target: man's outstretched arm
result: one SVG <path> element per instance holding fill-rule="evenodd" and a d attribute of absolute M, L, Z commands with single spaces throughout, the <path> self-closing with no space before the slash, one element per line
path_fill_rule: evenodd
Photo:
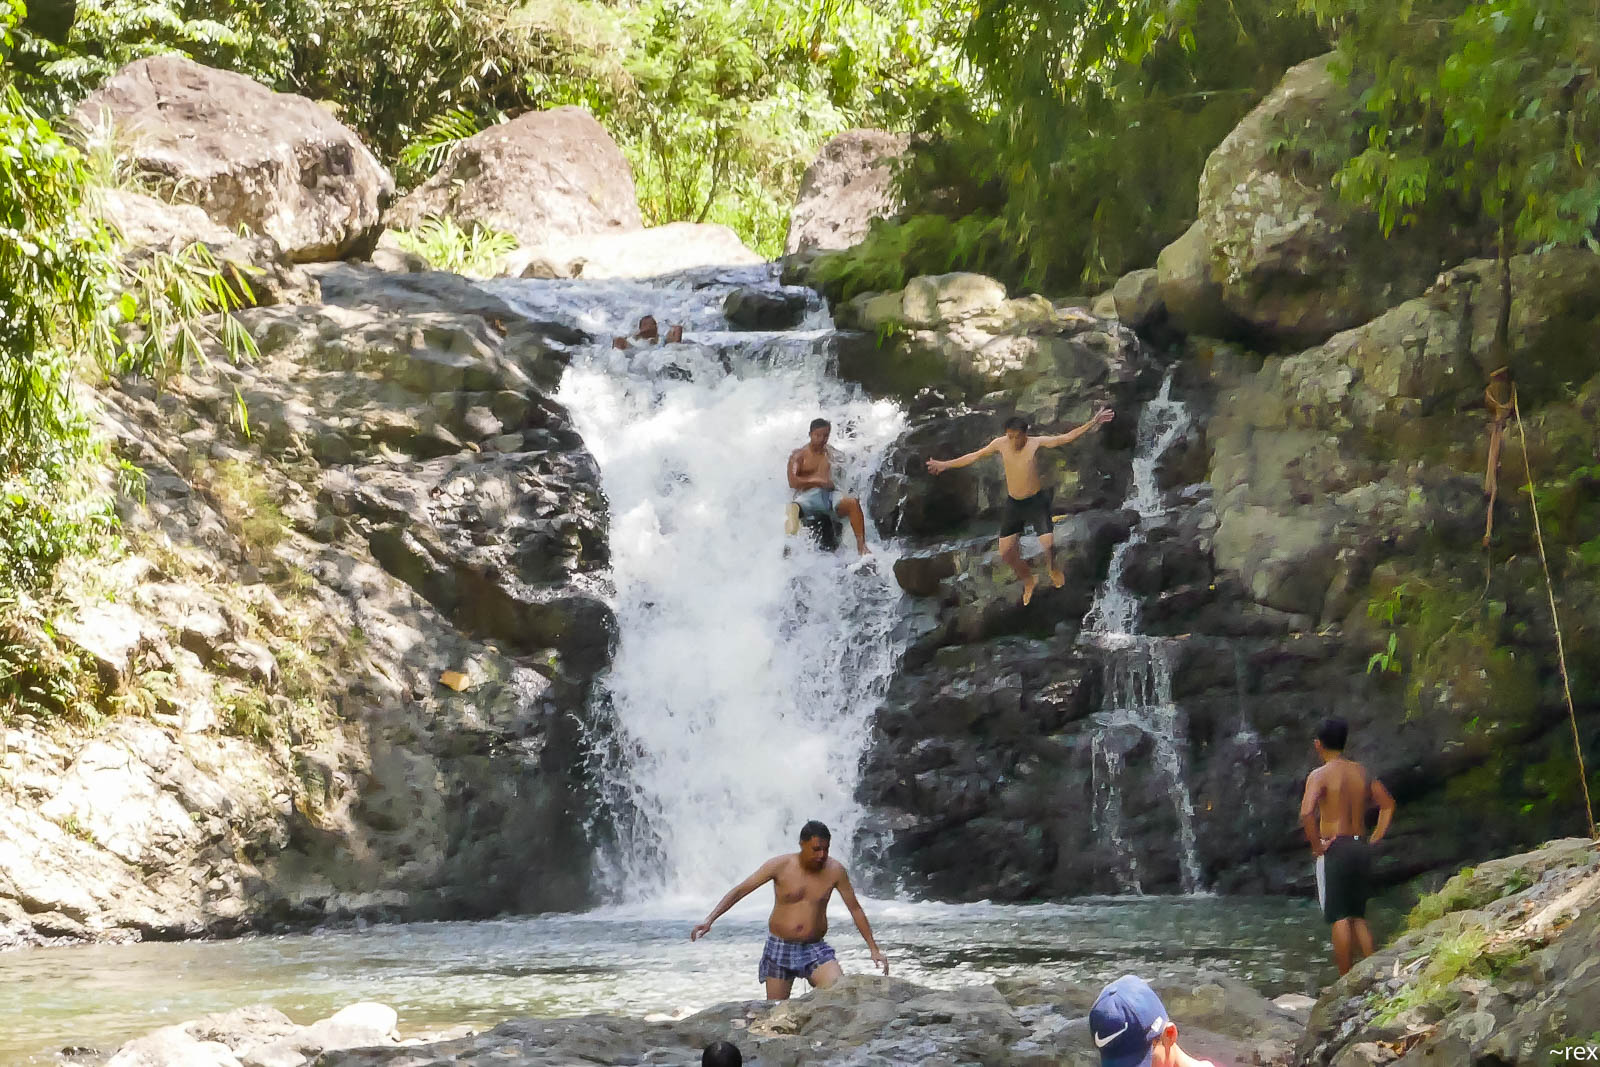
<path fill-rule="evenodd" d="M 1318 805 L 1323 789 L 1318 776 L 1313 772 L 1307 779 L 1300 814 L 1300 819 L 1304 834 L 1314 856 L 1320 856 L 1325 850 L 1321 837 L 1317 816 Z"/>
<path fill-rule="evenodd" d="M 927 468 L 930 473 L 937 475 L 947 470 L 965 467 L 990 454 L 996 450 L 998 443 L 998 439 L 977 450 L 947 461 L 932 459 L 927 460 Z"/>
<path fill-rule="evenodd" d="M 1370 793 L 1373 801 L 1378 805 L 1379 813 L 1375 828 L 1369 839 L 1369 843 L 1376 844 L 1385 836 L 1389 828 L 1396 807 L 1394 798 L 1379 780 L 1373 779 L 1370 786 Z"/>
<path fill-rule="evenodd" d="M 1040 447 L 1053 448 L 1072 443 L 1087 433 L 1100 427 L 1112 420 L 1114 413 L 1110 407 L 1102 407 L 1087 422 L 1072 430 L 1062 434 L 1037 438 Z"/>
<path fill-rule="evenodd" d="M 693 942 L 706 935 L 715 921 L 745 896 L 774 878 L 782 857 L 777 857 L 766 862 L 751 875 L 734 887 L 722 898 L 706 920 L 692 929 L 690 937 Z"/>
<path fill-rule="evenodd" d="M 854 892 L 846 872 L 841 870 L 838 888 L 842 899 L 869 949 L 872 961 L 880 966 L 885 976 L 889 973 L 887 961 L 875 940 L 866 916 Z"/>

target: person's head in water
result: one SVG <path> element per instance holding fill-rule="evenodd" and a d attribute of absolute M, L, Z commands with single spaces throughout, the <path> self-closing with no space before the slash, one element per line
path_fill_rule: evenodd
<path fill-rule="evenodd" d="M 640 318 L 637 338 L 649 342 L 656 342 L 659 338 L 659 332 L 657 322 L 653 316 L 647 315 Z"/>
<path fill-rule="evenodd" d="M 812 447 L 819 450 L 827 445 L 831 432 L 831 425 L 828 420 L 818 417 L 811 422 L 809 430 L 809 440 Z"/>
<path fill-rule="evenodd" d="M 1145 981 L 1135 975 L 1124 975 L 1103 988 L 1092 1007 L 1089 1017 L 1091 1037 L 1100 1056 L 1102 1067 L 1196 1067 L 1204 1063 L 1185 1053 L 1177 1044 L 1178 1030 L 1160 999 Z"/>
<path fill-rule="evenodd" d="M 1028 421 L 1020 416 L 1013 416 L 1005 420 L 1003 427 L 1004 433 L 1013 448 L 1020 449 L 1026 444 L 1029 426 Z"/>
<path fill-rule="evenodd" d="M 1314 734 L 1313 746 L 1319 756 L 1326 758 L 1337 757 L 1342 753 L 1347 743 L 1348 731 L 1348 724 L 1342 718 L 1328 718 L 1321 723 Z"/>
<path fill-rule="evenodd" d="M 810 820 L 802 827 L 799 834 L 800 858 L 802 865 L 810 870 L 820 870 L 826 863 L 831 842 L 831 833 L 826 825 L 816 820 Z"/>
<path fill-rule="evenodd" d="M 701 1067 L 742 1067 L 742 1054 L 737 1046 L 727 1041 L 716 1041 L 705 1048 L 702 1054 Z"/>

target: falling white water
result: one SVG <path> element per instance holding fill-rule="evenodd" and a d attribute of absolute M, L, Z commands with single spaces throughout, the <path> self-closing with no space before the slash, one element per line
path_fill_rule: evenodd
<path fill-rule="evenodd" d="M 1122 867 L 1117 876 L 1125 889 L 1140 891 L 1137 860 L 1121 835 L 1121 797 L 1127 774 L 1124 751 L 1113 742 L 1119 727 L 1132 727 L 1150 737 L 1158 770 L 1167 786 L 1178 824 L 1180 877 L 1185 893 L 1203 890 L 1203 876 L 1198 857 L 1192 801 L 1187 787 L 1182 758 L 1185 721 L 1172 696 L 1172 641 L 1140 634 L 1138 627 L 1139 602 L 1121 582 L 1129 550 L 1146 542 L 1152 521 L 1167 513 L 1156 478 L 1157 462 L 1189 426 L 1185 405 L 1170 396 L 1172 373 L 1169 369 L 1156 397 L 1145 405 L 1138 424 L 1130 492 L 1123 508 L 1138 511 L 1139 521 L 1127 540 L 1115 548 L 1106 579 L 1084 621 L 1084 639 L 1103 650 L 1105 678 L 1102 710 L 1093 718 L 1097 728 L 1091 745 L 1097 818 Z"/>
<path fill-rule="evenodd" d="M 614 733 L 597 745 L 598 769 L 617 837 L 604 873 L 615 899 L 715 898 L 771 855 L 793 848 L 799 825 L 814 817 L 830 824 L 836 855 L 848 859 L 860 812 L 854 795 L 867 726 L 897 661 L 891 550 L 868 531 L 875 562 L 860 568 L 848 527 L 835 554 L 783 533 L 787 459 L 819 415 L 832 421 L 837 485 L 864 498 L 882 453 L 903 428 L 903 415 L 893 404 L 872 401 L 828 375 L 827 329 L 764 333 L 729 333 L 719 310 L 730 285 L 672 289 L 626 283 L 524 282 L 497 285 L 496 291 L 533 314 L 565 320 L 600 335 L 631 333 L 641 314 L 686 326 L 686 343 L 616 351 L 604 343 L 576 352 L 558 394 L 599 465 L 610 512 L 612 603 L 621 636 L 603 688 Z"/>

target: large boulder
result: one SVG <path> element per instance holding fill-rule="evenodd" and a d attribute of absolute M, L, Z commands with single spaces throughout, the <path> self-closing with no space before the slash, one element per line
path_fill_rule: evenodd
<path fill-rule="evenodd" d="M 892 185 L 893 162 L 908 150 L 909 137 L 869 128 L 843 131 L 825 144 L 802 178 L 785 245 L 786 255 L 811 250 L 845 249 L 864 240 L 871 220 L 894 214 L 901 207 Z"/>
<path fill-rule="evenodd" d="M 214 222 L 230 232 L 242 227 L 271 238 L 296 262 L 334 259 L 366 251 L 377 237 L 380 214 L 394 187 L 391 176 L 353 133 L 315 102 L 295 94 L 277 93 L 241 75 L 202 66 L 178 55 L 162 55 L 128 64 L 81 104 L 76 113 L 78 123 L 113 139 L 118 151 L 130 157 L 137 170 L 171 196 L 201 206 Z"/>
<path fill-rule="evenodd" d="M 553 238 L 636 230 L 643 227 L 630 167 L 617 144 L 587 110 L 569 106 L 527 114 L 479 132 L 455 147 L 439 171 L 391 208 L 385 222 L 392 228 L 409 229 L 428 217 L 448 217 L 460 224 L 511 233 L 523 247 L 537 247 Z"/>
<path fill-rule="evenodd" d="M 1200 180 L 1197 224 L 1162 255 L 1158 266 L 1162 296 L 1181 326 L 1194 333 L 1228 332 L 1283 348 L 1304 347 L 1369 320 L 1429 287 L 1441 268 L 1472 253 L 1471 235 L 1437 212 L 1425 214 L 1417 226 L 1385 240 L 1375 210 L 1342 200 L 1325 171 L 1303 153 L 1282 146 L 1297 136 L 1334 137 L 1357 105 L 1359 90 L 1342 82 L 1330 69 L 1331 54 L 1292 67 L 1276 88 L 1224 140 L 1208 159 Z"/>

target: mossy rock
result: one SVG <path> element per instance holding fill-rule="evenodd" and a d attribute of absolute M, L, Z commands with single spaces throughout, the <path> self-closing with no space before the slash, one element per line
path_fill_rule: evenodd
<path fill-rule="evenodd" d="M 1426 928 L 1443 918 L 1459 912 L 1480 910 L 1497 901 L 1534 885 L 1548 873 L 1582 867 L 1600 868 L 1600 851 L 1593 842 L 1580 838 L 1570 838 L 1553 842 L 1536 851 L 1489 861 L 1477 867 L 1464 868 L 1449 880 L 1438 892 L 1422 898 L 1407 917 L 1407 928 L 1411 930 Z"/>

